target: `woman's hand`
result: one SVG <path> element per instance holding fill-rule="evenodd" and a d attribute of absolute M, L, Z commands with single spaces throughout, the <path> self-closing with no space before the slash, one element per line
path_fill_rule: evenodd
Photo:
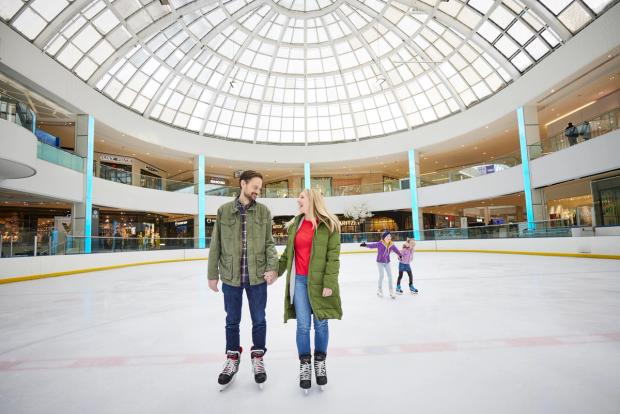
<path fill-rule="evenodd" d="M 323 297 L 328 297 L 332 295 L 332 290 L 328 288 L 324 288 L 322 294 Z"/>

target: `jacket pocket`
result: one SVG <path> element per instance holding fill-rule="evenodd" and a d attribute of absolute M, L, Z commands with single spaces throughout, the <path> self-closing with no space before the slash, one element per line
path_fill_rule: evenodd
<path fill-rule="evenodd" d="M 256 262 L 256 266 L 257 278 L 262 279 L 266 269 L 266 261 L 265 256 L 261 254 L 257 254 L 255 257 Z"/>
<path fill-rule="evenodd" d="M 221 219 L 220 227 L 221 233 L 221 239 L 231 239 L 235 237 L 236 219 L 235 217 L 227 217 Z"/>
<path fill-rule="evenodd" d="M 233 262 L 233 256 L 221 256 L 218 264 L 220 276 L 223 279 L 227 280 L 231 280 L 233 272 L 232 266 Z"/>

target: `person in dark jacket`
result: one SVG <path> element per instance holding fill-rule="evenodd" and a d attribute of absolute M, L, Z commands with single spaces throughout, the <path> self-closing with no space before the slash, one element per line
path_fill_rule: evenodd
<path fill-rule="evenodd" d="M 279 276 L 287 270 L 287 286 L 285 290 L 284 321 L 293 318 L 297 319 L 296 341 L 300 365 L 300 387 L 307 393 L 311 385 L 311 361 L 312 357 L 310 340 L 311 318 L 313 317 L 315 334 L 314 349 L 314 367 L 317 384 L 322 387 L 327 383 L 326 360 L 329 336 L 328 319 L 341 319 L 342 312 L 338 280 L 339 273 L 340 239 L 340 223 L 337 217 L 326 209 L 324 199 L 320 193 L 312 189 L 304 189 L 298 199 L 299 214 L 288 225 L 288 242 L 279 262 Z"/>
<path fill-rule="evenodd" d="M 578 129 L 577 129 L 570 121 L 565 129 L 564 134 L 567 138 L 569 142 L 569 145 L 572 146 L 576 144 L 577 143 L 577 139 L 579 135 Z"/>

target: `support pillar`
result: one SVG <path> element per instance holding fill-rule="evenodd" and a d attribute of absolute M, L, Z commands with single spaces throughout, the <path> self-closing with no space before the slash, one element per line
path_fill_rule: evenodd
<path fill-rule="evenodd" d="M 418 209 L 418 191 L 419 183 L 418 174 L 420 167 L 419 153 L 413 149 L 408 150 L 409 166 L 409 171 L 411 203 L 412 225 L 414 237 L 415 240 L 422 240 L 423 238 L 422 226 L 423 222 L 422 212 Z"/>
<path fill-rule="evenodd" d="M 194 158 L 194 181 L 197 194 L 197 210 L 198 214 L 194 216 L 194 240 L 198 240 L 193 246 L 202 249 L 206 248 L 205 231 L 205 215 L 206 199 L 205 192 L 206 188 L 205 179 L 205 156 L 201 154 Z"/>
<path fill-rule="evenodd" d="M 83 182 L 83 197 L 82 202 L 73 204 L 72 211 L 72 233 L 74 237 L 78 237 L 78 246 L 83 245 L 83 253 L 91 253 L 93 232 L 92 223 L 92 197 L 93 175 L 94 149 L 94 116 L 82 114 L 77 116 L 75 131 L 75 153 L 84 159 Z M 79 241 L 83 239 L 83 244 Z"/>

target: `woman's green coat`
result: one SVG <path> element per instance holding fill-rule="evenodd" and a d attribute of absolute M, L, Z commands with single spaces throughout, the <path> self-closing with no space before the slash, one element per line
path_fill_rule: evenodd
<path fill-rule="evenodd" d="M 320 222 L 315 230 L 313 238 L 312 247 L 308 271 L 308 291 L 310 302 L 314 315 L 319 319 L 342 319 L 342 312 L 339 285 L 338 281 L 340 261 L 340 233 L 336 231 L 330 233 L 329 229 L 324 223 Z M 294 274 L 291 274 L 294 262 L 294 241 L 300 222 L 304 216 L 299 214 L 288 229 L 288 239 L 286 248 L 279 260 L 279 276 L 287 271 L 284 308 L 284 322 L 296 318 L 295 309 L 291 301 L 291 283 L 294 283 Z M 332 295 L 328 297 L 322 297 L 323 288 L 328 288 L 332 290 Z"/>

